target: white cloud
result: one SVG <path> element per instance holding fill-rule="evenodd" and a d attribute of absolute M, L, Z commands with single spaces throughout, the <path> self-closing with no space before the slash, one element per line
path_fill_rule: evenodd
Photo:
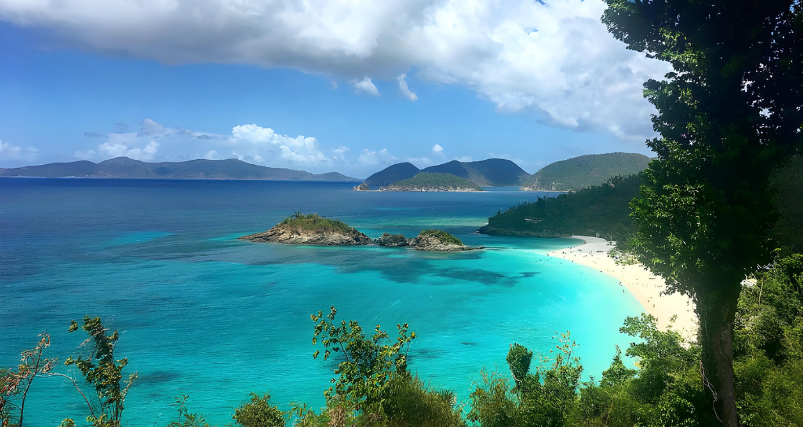
<path fill-rule="evenodd" d="M 274 148 L 278 150 L 281 159 L 297 163 L 319 163 L 329 160 L 320 149 L 317 139 L 313 137 L 305 137 L 300 135 L 295 138 L 275 133 L 273 129 L 261 127 L 255 124 L 237 125 L 232 130 L 232 136 L 231 141 L 234 143 L 247 142 L 260 147 Z"/>
<path fill-rule="evenodd" d="M 5 143 L 0 140 L 0 158 L 5 159 L 18 159 L 21 155 L 22 149 L 18 146 L 13 146 L 9 143 Z"/>
<path fill-rule="evenodd" d="M 432 152 L 437 155 L 443 156 L 444 155 L 443 152 L 444 151 L 443 147 L 438 144 L 435 144 L 432 148 Z"/>
<path fill-rule="evenodd" d="M 472 157 L 473 156 L 468 155 L 464 156 L 457 157 L 453 160 L 456 160 L 460 162 L 469 162 L 473 161 Z"/>
<path fill-rule="evenodd" d="M 23 148 L 19 146 L 15 146 L 10 143 L 5 143 L 0 140 L 0 160 L 22 160 L 29 161 L 38 157 L 39 150 L 33 147 L 26 147 L 23 151 Z"/>
<path fill-rule="evenodd" d="M 216 160 L 218 155 L 217 151 L 215 150 L 209 150 L 203 157 L 204 159 L 211 160 Z"/>
<path fill-rule="evenodd" d="M 398 158 L 389 153 L 387 149 L 383 149 L 379 151 L 373 151 L 365 148 L 358 158 L 358 163 L 362 165 L 371 166 L 383 164 L 388 164 L 397 162 Z"/>
<path fill-rule="evenodd" d="M 405 79 L 407 74 L 402 74 L 397 77 L 398 83 L 401 91 L 405 98 L 411 101 L 415 101 L 418 99 L 417 95 L 410 90 L 407 83 Z"/>
<path fill-rule="evenodd" d="M 358 92 L 364 93 L 373 96 L 380 96 L 379 91 L 373 83 L 371 79 L 366 76 L 361 80 L 352 80 L 352 84 Z"/>
<path fill-rule="evenodd" d="M 137 147 L 130 147 L 124 144 L 104 142 L 98 146 L 98 151 L 101 155 L 112 158 L 125 156 L 136 160 L 145 161 L 149 161 L 153 160 L 160 144 L 154 141 L 150 141 L 147 145 L 141 148 Z"/>
<path fill-rule="evenodd" d="M 160 60 L 165 63 L 243 63 L 296 69 L 351 81 L 362 92 L 378 96 L 377 88 L 367 76 L 390 81 L 406 70 L 416 69 L 419 80 L 465 86 L 496 105 L 498 111 L 530 113 L 544 122 L 573 129 L 609 132 L 626 139 L 639 139 L 652 132 L 649 114 L 655 110 L 642 98 L 642 82 L 650 77 L 661 77 L 669 66 L 628 49 L 609 34 L 600 19 L 606 4 L 601 0 L 513 0 L 502 2 L 491 0 L 385 0 L 312 0 L 300 1 L 266 0 L 237 1 L 225 0 L 87 0 L 60 2 L 57 8 L 45 0 L 0 2 L 0 19 L 20 25 L 47 29 L 55 37 L 53 46 L 70 46 L 111 55 Z"/>

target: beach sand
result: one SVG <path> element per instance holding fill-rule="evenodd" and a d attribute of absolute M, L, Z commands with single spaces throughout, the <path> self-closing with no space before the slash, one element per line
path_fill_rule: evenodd
<path fill-rule="evenodd" d="M 670 295 L 660 295 L 665 288 L 664 280 L 660 277 L 654 275 L 641 264 L 629 265 L 617 265 L 615 260 L 607 254 L 613 248 L 606 239 L 584 236 L 572 236 L 572 238 L 583 240 L 585 243 L 579 246 L 549 252 L 548 255 L 568 260 L 586 266 L 594 268 L 619 280 L 622 287 L 634 295 L 644 308 L 645 312 L 657 318 L 659 329 L 665 330 L 672 315 L 678 315 L 673 328 L 687 338 L 691 338 L 696 334 L 698 322 L 697 316 L 694 312 L 694 302 L 688 297 L 677 293 Z"/>

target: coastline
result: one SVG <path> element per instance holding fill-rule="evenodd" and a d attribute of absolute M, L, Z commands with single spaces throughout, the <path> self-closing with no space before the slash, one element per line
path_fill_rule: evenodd
<path fill-rule="evenodd" d="M 612 248 L 605 239 L 586 236 L 570 236 L 585 242 L 580 245 L 550 252 L 546 255 L 567 260 L 582 265 L 594 268 L 619 280 L 622 287 L 627 289 L 639 302 L 647 313 L 657 318 L 659 329 L 666 330 L 670 319 L 673 315 L 678 315 L 673 328 L 685 337 L 693 337 L 698 327 L 698 320 L 694 310 L 695 305 L 691 298 L 677 293 L 670 295 L 660 295 L 665 288 L 665 283 L 662 278 L 653 274 L 640 264 L 628 265 L 617 265 L 615 260 L 607 255 Z"/>

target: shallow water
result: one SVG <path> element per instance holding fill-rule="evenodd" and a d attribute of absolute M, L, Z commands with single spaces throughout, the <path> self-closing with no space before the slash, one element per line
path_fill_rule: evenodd
<path fill-rule="evenodd" d="M 0 179 L 0 366 L 16 366 L 21 350 L 34 346 L 37 335 L 46 329 L 52 336 L 51 356 L 76 355 L 85 336 L 66 333 L 70 321 L 86 314 L 103 317 L 105 325 L 122 333 L 115 355 L 130 360 L 125 372 L 139 372 L 139 379 L 128 396 L 125 419 L 130 426 L 166 425 L 175 413 L 174 396 L 189 395 L 190 411 L 202 413 L 213 424 L 227 424 L 233 409 L 252 392 L 270 392 L 273 402 L 286 409 L 294 400 L 320 407 L 336 361 L 312 360 L 313 323 L 308 315 L 335 304 L 340 319 L 357 319 L 367 330 L 379 323 L 393 335 L 396 323 L 408 323 L 418 336 L 410 349 L 410 367 L 435 388 L 452 388 L 465 400 L 482 367 L 506 371 L 505 358 L 510 343 L 518 342 L 534 350 L 549 352 L 556 332 L 571 331 L 587 375 L 599 376 L 609 363 L 616 343 L 625 347 L 629 339 L 617 333 L 624 318 L 642 311 L 631 294 L 623 294 L 616 280 L 595 270 L 543 255 L 550 250 L 577 244 L 575 240 L 492 237 L 474 233 L 497 210 L 547 194 L 506 190 L 481 193 L 402 193 L 352 192 L 350 184 L 241 181 L 182 181 L 51 179 Z M 236 241 L 237 236 L 265 230 L 297 210 L 340 219 L 375 238 L 385 231 L 413 236 L 425 228 L 443 228 L 470 244 L 487 246 L 488 250 L 453 254 L 422 253 L 403 248 L 290 246 Z M 70 384 L 56 377 L 36 380 L 29 398 L 26 419 L 33 426 L 57 425 L 65 416 L 83 421 L 85 405 Z"/>

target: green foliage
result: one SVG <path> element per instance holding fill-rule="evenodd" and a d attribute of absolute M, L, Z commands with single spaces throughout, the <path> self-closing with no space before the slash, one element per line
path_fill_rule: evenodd
<path fill-rule="evenodd" d="M 91 355 L 85 359 L 82 355 L 77 360 L 70 357 L 65 361 L 65 365 L 75 365 L 84 377 L 87 383 L 93 386 L 98 400 L 97 408 L 90 407 L 90 414 L 87 420 L 97 427 L 120 427 L 121 419 L 126 395 L 137 376 L 136 372 L 130 375 L 127 381 L 123 381 L 122 371 L 128 363 L 127 357 L 116 361 L 114 355 L 114 349 L 120 334 L 116 331 L 110 335 L 106 334 L 107 330 L 103 326 L 99 317 L 84 316 L 82 329 L 90 336 L 88 341 L 92 343 Z M 79 327 L 76 321 L 72 321 L 69 332 L 75 332 Z"/>
<path fill-rule="evenodd" d="M 519 344 L 512 344 L 507 359 L 516 384 L 509 393 L 506 380 L 496 375 L 483 375 L 483 381 L 471 395 L 472 409 L 467 416 L 470 421 L 477 422 L 483 427 L 494 426 L 534 426 L 554 427 L 566 425 L 570 415 L 575 409 L 577 398 L 577 390 L 582 369 L 578 358 L 573 355 L 576 343 L 571 341 L 568 333 L 560 335 L 552 358 L 539 354 L 539 364 L 535 373 L 528 373 L 533 353 Z"/>
<path fill-rule="evenodd" d="M 445 173 L 419 172 L 414 177 L 395 182 L 388 187 L 392 190 L 410 191 L 433 190 L 439 190 L 444 191 L 462 189 L 469 189 L 477 191 L 481 191 L 480 187 L 472 181 L 452 174 Z"/>
<path fill-rule="evenodd" d="M 33 349 L 23 351 L 16 371 L 0 368 L 0 424 L 4 427 L 14 427 L 23 426 L 25 405 L 28 392 L 35 378 L 40 375 L 47 374 L 55 365 L 56 359 L 43 358 L 43 352 L 50 344 L 50 336 L 46 332 L 41 334 L 39 340 Z"/>
<path fill-rule="evenodd" d="M 779 216 L 778 221 L 773 230 L 772 236 L 775 241 L 789 253 L 798 253 L 803 252 L 803 156 L 796 155 L 780 168 L 775 170 L 772 177 L 771 191 L 775 191 L 775 205 Z"/>
<path fill-rule="evenodd" d="M 268 393 L 261 397 L 254 393 L 250 393 L 250 401 L 244 402 L 240 407 L 235 409 L 235 412 L 232 417 L 235 421 L 237 425 L 245 427 L 285 427 L 284 413 L 275 406 L 269 405 L 270 396 Z"/>
<path fill-rule="evenodd" d="M 195 413 L 190 413 L 186 406 L 186 401 L 188 400 L 189 396 L 184 395 L 176 398 L 175 404 L 178 408 L 178 416 L 176 420 L 169 423 L 166 427 L 212 427 L 205 420 L 202 415 Z"/>
<path fill-rule="evenodd" d="M 754 284 L 744 284 L 735 321 L 734 351 L 737 395 L 741 398 L 737 401 L 742 426 L 784 425 L 803 425 L 803 384 L 800 380 L 803 376 L 803 284 L 803 255 L 796 254 L 788 257 L 777 259 L 771 268 L 756 275 Z"/>
<path fill-rule="evenodd" d="M 444 231 L 435 229 L 428 229 L 420 232 L 418 237 L 433 237 L 438 239 L 442 244 L 458 245 L 462 246 L 463 242 L 459 239 L 453 235 Z"/>
<path fill-rule="evenodd" d="M 600 426 L 707 426 L 717 422 L 710 412 L 711 400 L 702 392 L 699 371 L 699 347 L 693 343 L 687 342 L 671 326 L 665 331 L 658 331 L 654 317 L 643 314 L 639 317 L 628 317 L 620 331 L 639 340 L 627 348 L 627 355 L 636 359 L 637 370 L 626 368 L 621 358 L 621 351 L 618 347 L 610 367 L 604 373 L 599 385 L 594 380 L 583 384 L 576 412 L 571 415 L 574 424 Z"/>
<path fill-rule="evenodd" d="M 602 237 L 619 241 L 630 235 L 632 226 L 628 204 L 638 193 L 641 182 L 640 175 L 610 178 L 606 184 L 548 198 L 540 198 L 535 202 L 530 203 L 526 202 L 490 217 L 487 225 L 481 228 L 479 232 L 489 234 L 520 235 L 547 237 L 562 237 L 574 235 L 591 235 L 598 234 Z"/>
<path fill-rule="evenodd" d="M 341 221 L 322 217 L 317 214 L 304 214 L 298 211 L 291 216 L 282 221 L 279 226 L 290 229 L 316 232 L 320 233 L 327 232 L 339 232 L 349 234 L 358 231 Z"/>
<path fill-rule="evenodd" d="M 612 177 L 621 176 L 627 176 L 637 174 L 646 168 L 650 160 L 647 156 L 633 153 L 609 153 L 607 154 L 585 155 L 549 164 L 534 174 L 524 185 L 536 191 L 561 191 L 578 190 L 589 187 L 601 185 L 609 181 Z"/>
<path fill-rule="evenodd" d="M 319 337 L 324 349 L 324 361 L 337 352 L 343 359 L 334 371 L 339 377 L 335 382 L 335 386 L 330 388 L 324 393 L 328 402 L 342 402 L 358 409 L 381 402 L 385 385 L 395 376 L 409 376 L 407 369 L 407 354 L 410 342 L 417 337 L 414 332 L 407 336 L 408 324 L 397 324 L 398 336 L 395 342 L 385 343 L 390 340 L 388 333 L 380 329 L 380 325 L 376 325 L 373 335 L 369 338 L 364 334 L 361 326 L 355 321 L 335 323 L 336 309 L 332 306 L 328 315 L 324 316 L 322 312 L 310 317 L 316 322 L 313 345 L 317 344 Z M 317 349 L 312 357 L 317 358 L 321 352 Z"/>
<path fill-rule="evenodd" d="M 715 406 L 727 426 L 737 426 L 731 351 L 733 324 L 742 279 L 770 261 L 771 243 L 767 238 L 777 218 L 769 188 L 772 171 L 803 147 L 803 6 L 799 0 L 757 2 L 750 0 L 661 2 L 637 0 L 606 0 L 608 7 L 602 19 L 612 34 L 631 48 L 671 63 L 673 70 L 661 81 L 649 80 L 645 85 L 645 96 L 659 111 L 652 119 L 654 129 L 662 136 L 647 143 L 658 156 L 644 173 L 644 187 L 631 205 L 638 229 L 632 247 L 641 262 L 665 279 L 669 290 L 695 296 L 700 321 L 704 380 L 718 400 Z"/>

